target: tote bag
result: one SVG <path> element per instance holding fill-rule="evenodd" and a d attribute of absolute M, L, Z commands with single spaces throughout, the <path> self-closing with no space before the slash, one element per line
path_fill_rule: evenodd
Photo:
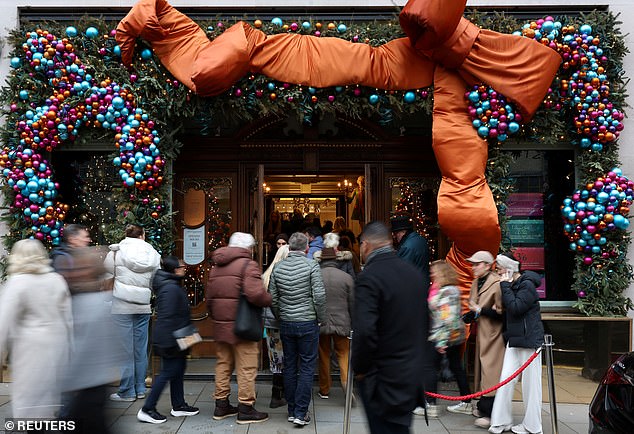
<path fill-rule="evenodd" d="M 242 279 L 240 287 L 240 296 L 234 326 L 234 334 L 239 338 L 250 341 L 260 341 L 263 336 L 263 327 L 262 308 L 251 304 L 247 299 L 244 293 L 244 274 L 248 265 L 250 260 L 247 260 L 243 268 L 241 275 Z"/>

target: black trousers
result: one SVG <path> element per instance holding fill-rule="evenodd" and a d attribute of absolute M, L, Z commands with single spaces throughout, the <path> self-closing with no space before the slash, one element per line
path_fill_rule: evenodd
<path fill-rule="evenodd" d="M 449 364 L 449 368 L 453 374 L 458 385 L 460 394 L 462 396 L 471 394 L 465 369 L 463 365 L 461 353 L 461 345 L 447 347 L 446 352 L 447 359 Z M 443 355 L 437 352 L 433 342 L 431 342 L 427 349 L 430 360 L 429 364 L 425 370 L 425 390 L 433 393 L 437 392 L 438 373 Z M 436 398 L 427 397 L 427 402 L 431 404 L 435 404 Z M 465 402 L 471 402 L 468 398 Z"/>

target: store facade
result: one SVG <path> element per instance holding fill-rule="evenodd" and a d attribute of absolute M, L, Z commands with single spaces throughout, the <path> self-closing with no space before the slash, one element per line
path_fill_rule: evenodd
<path fill-rule="evenodd" d="M 277 210 L 287 219 L 291 210 L 300 207 L 304 213 L 322 214 L 322 222 L 342 214 L 358 234 L 363 222 L 378 219 L 386 220 L 402 198 L 406 188 L 414 188 L 437 257 L 444 257 L 449 241 L 435 227 L 435 197 L 441 179 L 431 147 L 431 117 L 422 113 L 404 118 L 387 127 L 377 125 L 372 121 L 341 115 L 324 117 L 308 125 L 297 122 L 294 116 L 265 116 L 252 122 L 229 128 L 213 122 L 203 126 L 194 119 L 178 136 L 183 145 L 178 156 L 169 162 L 173 176 L 171 192 L 176 236 L 176 252 L 183 255 L 191 268 L 189 275 L 190 295 L 201 330 L 209 332 L 202 297 L 210 246 L 221 245 L 225 236 L 235 230 L 253 232 L 258 240 L 257 258 L 265 267 L 270 258 L 265 232 L 271 212 Z M 586 334 L 588 342 L 598 346 L 595 330 L 608 331 L 614 338 L 607 355 L 631 349 L 632 336 L 630 323 L 619 320 L 597 327 L 568 314 L 576 293 L 571 291 L 573 256 L 561 234 L 560 203 L 575 190 L 579 176 L 574 165 L 577 151 L 569 144 L 546 147 L 531 143 L 520 143 L 502 148 L 514 157 L 509 177 L 515 179 L 515 189 L 507 201 L 508 239 L 526 266 L 543 274 L 543 284 L 540 288 L 544 309 L 554 333 L 573 351 L 587 351 L 574 345 L 579 335 Z M 577 9 L 562 1 L 531 2 L 531 9 L 516 1 L 471 1 L 468 6 L 489 10 L 501 9 L 513 14 L 532 16 L 573 12 L 597 7 L 620 13 L 624 28 L 634 21 L 634 6 L 624 1 L 576 1 Z M 17 0 L 0 19 L 0 25 L 7 29 L 15 28 L 21 19 L 65 19 L 80 12 L 59 2 L 34 0 L 27 3 Z M 57 151 L 50 161 L 75 168 L 81 176 L 93 177 L 90 154 L 109 154 L 107 143 L 96 143 L 80 149 L 76 146 Z M 174 1 L 173 6 L 201 17 L 213 17 L 222 12 L 236 13 L 242 3 L 205 5 L 194 1 Z M 634 171 L 634 128 L 626 118 L 619 143 L 621 167 L 625 174 Z M 353 190 L 346 187 L 346 180 L 353 185 L 359 177 L 364 177 L 366 192 L 364 221 L 352 220 L 352 209 L 347 199 Z M 261 10 L 267 19 L 270 7 L 280 7 L 280 16 L 311 15 L 290 2 L 268 2 L 254 6 L 245 2 L 244 7 L 255 18 Z M 135 2 L 121 1 L 115 4 L 89 0 L 83 12 L 114 17 L 123 15 Z M 353 7 L 369 17 L 393 13 L 393 5 L 388 2 L 363 2 Z M 325 2 L 311 11 L 324 16 L 336 16 L 338 9 Z M 200 356 L 213 356 L 213 342 L 209 340 L 197 350 Z M 0 76 L 10 73 L 9 60 L 4 52 L 0 64 Z M 634 71 L 633 56 L 625 56 L 625 72 Z M 115 169 L 100 165 L 106 176 L 116 179 Z M 634 41 L 627 39 L 625 44 L 634 50 Z M 626 294 L 634 295 L 631 287 Z"/>

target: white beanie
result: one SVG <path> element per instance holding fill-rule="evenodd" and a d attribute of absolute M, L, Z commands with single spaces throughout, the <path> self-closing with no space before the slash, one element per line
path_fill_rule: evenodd
<path fill-rule="evenodd" d="M 519 262 L 512 259 L 504 255 L 498 255 L 496 258 L 496 262 L 498 267 L 509 270 L 513 272 L 519 272 Z"/>
<path fill-rule="evenodd" d="M 237 247 L 241 248 L 250 249 L 255 245 L 255 240 L 253 236 L 248 233 L 236 232 L 231 235 L 228 245 L 230 247 Z"/>

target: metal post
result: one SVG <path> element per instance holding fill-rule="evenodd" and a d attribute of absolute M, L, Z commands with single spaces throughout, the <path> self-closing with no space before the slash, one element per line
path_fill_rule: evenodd
<path fill-rule="evenodd" d="M 349 342 L 349 348 L 347 376 L 347 380 L 345 392 L 345 400 L 344 419 L 343 434 L 349 434 L 350 430 L 350 416 L 352 404 L 353 394 L 353 387 L 354 383 L 352 365 L 352 340 L 353 330 L 348 338 Z"/>
<path fill-rule="evenodd" d="M 552 335 L 544 335 L 544 344 L 543 346 L 545 350 L 546 363 L 548 380 L 549 398 L 551 415 L 552 433 L 554 434 L 558 434 L 558 422 L 555 391 L 553 359 L 552 348 L 555 345 L 552 341 Z"/>

